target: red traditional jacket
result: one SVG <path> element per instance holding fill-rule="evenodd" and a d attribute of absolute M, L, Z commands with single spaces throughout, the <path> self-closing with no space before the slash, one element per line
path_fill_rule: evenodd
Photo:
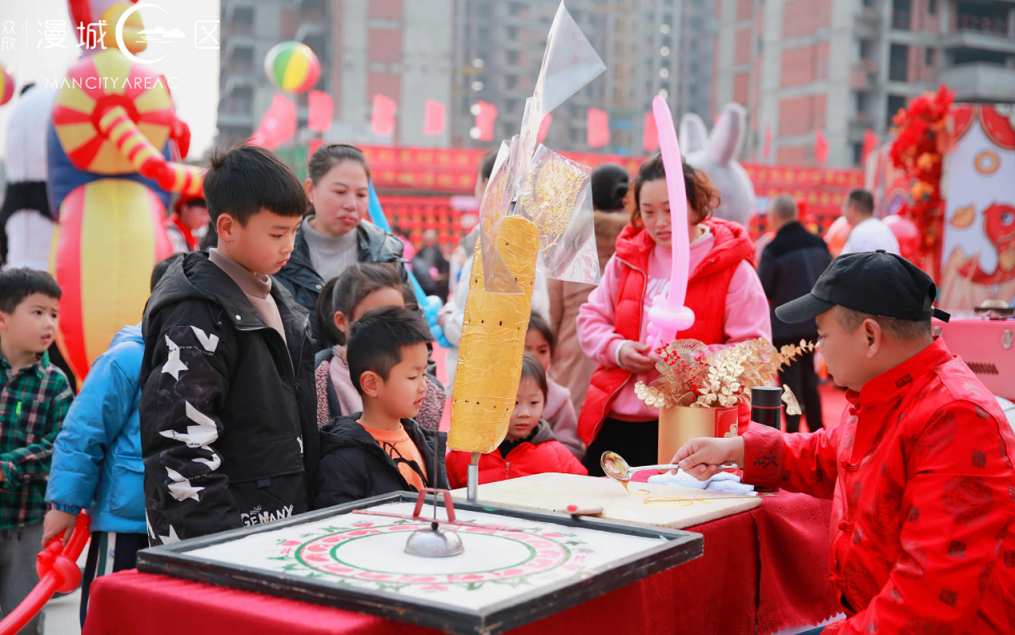
<path fill-rule="evenodd" d="M 833 582 L 848 618 L 826 627 L 825 634 L 977 635 L 1015 632 L 1015 445 L 1015 435 L 993 396 L 940 338 L 916 356 L 866 384 L 860 392 L 847 392 L 849 404 L 838 426 L 809 434 L 784 434 L 765 426 L 752 426 L 745 434 L 745 482 L 833 499 L 830 564 Z"/>

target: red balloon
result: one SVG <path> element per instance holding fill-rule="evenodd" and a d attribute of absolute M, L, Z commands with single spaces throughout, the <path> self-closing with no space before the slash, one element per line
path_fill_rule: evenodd
<path fill-rule="evenodd" d="M 826 231 L 824 238 L 833 257 L 838 257 L 844 246 L 850 232 L 851 228 L 845 217 L 839 216 Z"/>
<path fill-rule="evenodd" d="M 907 259 L 912 260 L 917 257 L 920 243 L 920 232 L 916 225 L 909 219 L 896 215 L 889 215 L 882 219 L 885 225 L 887 225 L 896 237 L 899 244 L 900 251 L 900 255 Z"/>

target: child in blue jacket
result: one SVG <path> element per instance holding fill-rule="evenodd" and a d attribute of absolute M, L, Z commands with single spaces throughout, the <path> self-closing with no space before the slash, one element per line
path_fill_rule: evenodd
<path fill-rule="evenodd" d="M 91 541 L 82 582 L 80 619 L 83 626 L 87 610 L 89 587 L 95 577 L 136 567 L 136 552 L 148 547 L 143 486 L 144 467 L 142 461 L 138 404 L 140 397 L 139 379 L 144 351 L 140 325 L 125 327 L 118 332 L 107 351 L 96 359 L 56 438 L 46 497 L 53 506 L 44 519 L 43 547 L 54 537 L 62 536 L 66 545 L 80 511 L 87 511 L 91 525 Z M 177 255 L 157 264 L 153 272 L 151 287 L 155 286 Z"/>

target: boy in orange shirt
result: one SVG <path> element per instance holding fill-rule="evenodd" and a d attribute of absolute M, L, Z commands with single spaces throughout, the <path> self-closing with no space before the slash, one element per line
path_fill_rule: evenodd
<path fill-rule="evenodd" d="M 414 420 L 427 390 L 425 378 L 428 355 L 427 344 L 432 341 L 428 325 L 417 312 L 401 307 L 390 306 L 367 311 L 352 326 L 346 353 L 351 379 L 363 401 L 363 412 L 332 420 L 321 429 L 321 460 L 319 468 L 318 491 L 314 504 L 317 509 L 397 491 L 421 491 L 425 487 L 447 488 L 445 461 L 446 433 L 421 428 Z"/>

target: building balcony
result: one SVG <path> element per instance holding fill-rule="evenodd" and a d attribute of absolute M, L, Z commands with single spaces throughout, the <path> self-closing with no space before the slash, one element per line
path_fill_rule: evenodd
<path fill-rule="evenodd" d="M 308 38 L 327 36 L 331 25 L 326 22 L 303 22 L 298 28 L 295 39 L 305 43 Z"/>
<path fill-rule="evenodd" d="M 859 143 L 863 141 L 865 131 L 874 129 L 875 125 L 873 118 L 869 113 L 859 111 L 853 113 L 848 122 L 847 138 L 850 143 Z"/>
<path fill-rule="evenodd" d="M 850 74 L 850 88 L 854 90 L 864 90 L 874 88 L 877 82 L 877 74 L 876 67 L 872 60 L 861 60 L 860 62 L 853 65 Z"/>
<path fill-rule="evenodd" d="M 242 32 L 232 32 L 228 29 L 224 29 L 221 47 L 226 50 L 228 55 L 232 49 L 237 47 L 246 48 L 253 48 L 255 44 L 255 39 L 252 33 Z"/>
<path fill-rule="evenodd" d="M 855 33 L 857 37 L 866 38 L 874 38 L 881 32 L 881 14 L 874 6 L 860 6 L 855 13 L 854 24 Z"/>
<path fill-rule="evenodd" d="M 242 114 L 235 112 L 228 112 L 220 109 L 217 116 L 217 126 L 221 128 L 224 127 L 251 127 L 255 123 L 252 113 Z"/>
<path fill-rule="evenodd" d="M 955 31 L 966 31 L 996 35 L 1007 36 L 1009 31 L 1007 18 L 996 16 L 984 16 L 969 14 L 961 14 L 957 16 Z"/>
<path fill-rule="evenodd" d="M 940 73 L 940 81 L 955 92 L 956 101 L 979 102 L 1011 102 L 1015 92 L 1015 68 L 982 62 L 978 62 L 945 68 Z"/>
<path fill-rule="evenodd" d="M 944 48 L 958 48 L 983 50 L 1009 54 L 1015 54 L 1015 33 L 1010 33 L 1006 30 L 1000 32 L 993 27 L 989 30 L 958 29 L 944 36 L 943 41 Z"/>

